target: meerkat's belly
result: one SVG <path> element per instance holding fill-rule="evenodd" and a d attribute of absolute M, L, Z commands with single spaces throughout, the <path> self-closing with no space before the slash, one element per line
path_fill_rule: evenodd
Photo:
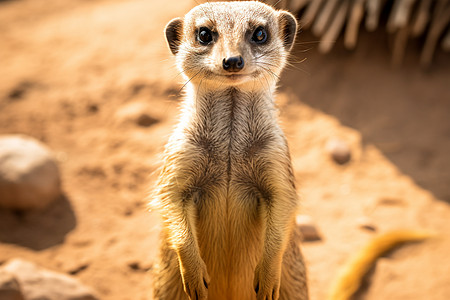
<path fill-rule="evenodd" d="M 210 299 L 218 299 L 237 300 L 254 299 L 253 280 L 255 268 L 262 254 L 263 234 L 261 220 L 258 214 L 259 199 L 256 195 L 252 195 L 230 182 L 228 189 L 223 186 L 212 187 L 212 193 L 207 192 L 204 196 L 200 196 L 198 200 L 205 203 L 199 206 L 198 212 L 197 233 L 201 255 L 207 266 L 211 281 L 209 288 Z"/>
<path fill-rule="evenodd" d="M 215 147 L 213 152 L 207 152 L 203 149 L 197 149 L 196 159 L 190 161 L 197 170 L 190 174 L 199 174 L 203 178 L 194 179 L 195 185 L 193 196 L 197 211 L 197 236 L 202 257 L 207 266 L 211 281 L 209 288 L 210 299 L 218 299 L 237 300 L 254 299 L 253 279 L 255 268 L 262 254 L 264 221 L 261 217 L 262 202 L 268 193 L 265 189 L 263 180 L 269 160 L 263 148 L 256 151 L 255 147 L 248 147 L 250 151 L 229 151 L 229 147 Z"/>

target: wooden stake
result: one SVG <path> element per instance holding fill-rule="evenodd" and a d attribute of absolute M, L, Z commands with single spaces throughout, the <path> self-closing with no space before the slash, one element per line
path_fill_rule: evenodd
<path fill-rule="evenodd" d="M 450 52 L 450 29 L 448 29 L 447 32 L 444 37 L 442 41 L 442 42 L 441 46 L 444 51 L 446 52 Z"/>
<path fill-rule="evenodd" d="M 308 6 L 303 18 L 302 23 L 302 27 L 306 29 L 309 28 L 309 27 L 314 20 L 321 6 L 321 4 L 325 1 L 323 0 L 312 0 Z"/>
<path fill-rule="evenodd" d="M 433 20 L 425 42 L 421 57 L 421 62 L 422 66 L 427 67 L 431 64 L 432 60 L 438 40 L 446 26 L 450 23 L 450 6 L 448 0 L 441 0 L 436 6 L 435 11 L 433 15 Z"/>
<path fill-rule="evenodd" d="M 350 2 L 346 1 L 342 2 L 332 22 L 323 36 L 319 44 L 319 51 L 323 53 L 328 53 L 331 49 L 341 31 L 346 19 L 349 8 L 349 3 Z"/>
<path fill-rule="evenodd" d="M 323 8 L 319 13 L 313 26 L 312 31 L 316 36 L 318 36 L 322 35 L 324 31 L 328 24 L 330 24 L 335 13 L 338 2 L 342 2 L 342 0 L 327 0 Z"/>
<path fill-rule="evenodd" d="M 346 27 L 345 37 L 344 44 L 347 49 L 354 49 L 356 46 L 358 35 L 360 24 L 364 14 L 364 5 L 367 0 L 355 0 L 352 5 L 349 20 Z"/>
<path fill-rule="evenodd" d="M 297 13 L 307 5 L 310 1 L 311 0 L 290 0 L 288 4 L 288 7 L 289 11 L 294 12 L 292 13 Z"/>
<path fill-rule="evenodd" d="M 387 25 L 387 30 L 389 33 L 393 33 L 407 25 L 409 21 L 412 7 L 415 1 L 416 0 L 396 0 L 392 8 Z"/>
<path fill-rule="evenodd" d="M 379 22 L 379 18 L 381 13 L 381 9 L 384 4 L 385 0 L 370 0 L 366 2 L 367 17 L 366 20 L 366 29 L 369 31 L 374 31 L 377 29 Z"/>
<path fill-rule="evenodd" d="M 430 0 L 421 0 L 418 8 L 413 22 L 412 25 L 411 35 L 414 37 L 418 37 L 418 36 L 423 34 L 428 23 L 430 18 L 430 8 L 432 1 Z"/>
<path fill-rule="evenodd" d="M 397 31 L 396 36 L 394 42 L 394 44 L 392 56 L 392 64 L 396 67 L 400 66 L 402 64 L 404 57 L 410 30 L 409 26 L 404 26 Z"/>

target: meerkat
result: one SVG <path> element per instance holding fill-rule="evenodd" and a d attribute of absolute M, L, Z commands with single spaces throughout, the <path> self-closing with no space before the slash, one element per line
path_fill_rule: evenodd
<path fill-rule="evenodd" d="M 294 226 L 298 203 L 294 178 L 287 141 L 278 123 L 277 111 L 274 104 L 274 93 L 279 76 L 285 65 L 296 36 L 297 22 L 292 14 L 255 1 L 242 2 L 217 2 L 201 4 L 190 11 L 184 17 L 171 20 L 164 30 L 169 48 L 176 59 L 176 64 L 187 80 L 180 121 L 166 146 L 164 162 L 157 184 L 153 205 L 158 207 L 162 217 L 162 233 L 160 261 L 154 279 L 154 295 L 155 299 L 228 300 L 267 299 L 308 300 L 305 265 L 298 244 L 298 235 Z"/>
<path fill-rule="evenodd" d="M 200 5 L 191 10 L 185 17 L 171 20 L 165 29 L 169 49 L 175 55 L 178 67 L 187 80 L 181 119 L 166 147 L 164 163 L 151 204 L 160 210 L 163 222 L 160 257 L 154 280 L 154 298 L 161 300 L 208 299 L 212 300 L 281 299 L 308 300 L 308 292 L 305 265 L 298 244 L 300 238 L 294 220 L 298 204 L 293 173 L 286 139 L 278 124 L 273 94 L 280 74 L 295 40 L 297 25 L 295 18 L 289 13 L 258 2 L 217 2 Z M 421 231 L 404 230 L 389 232 L 374 239 L 352 259 L 337 278 L 330 295 L 330 300 L 350 299 L 359 286 L 364 275 L 383 253 L 404 242 L 424 240 L 434 235 Z"/>

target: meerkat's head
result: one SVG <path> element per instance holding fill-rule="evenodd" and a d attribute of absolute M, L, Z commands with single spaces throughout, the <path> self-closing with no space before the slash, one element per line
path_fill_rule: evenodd
<path fill-rule="evenodd" d="M 178 67 L 192 83 L 204 86 L 236 86 L 250 83 L 253 87 L 256 84 L 266 85 L 275 84 L 286 62 L 288 54 L 292 47 L 296 36 L 297 24 L 295 17 L 287 11 L 276 10 L 268 5 L 254 1 L 246 2 L 221 2 L 205 3 L 194 8 L 183 18 L 178 18 L 171 20 L 164 30 L 170 50 L 176 57 Z"/>

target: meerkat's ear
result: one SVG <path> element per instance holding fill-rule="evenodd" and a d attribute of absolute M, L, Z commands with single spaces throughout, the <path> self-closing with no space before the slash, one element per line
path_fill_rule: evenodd
<path fill-rule="evenodd" d="M 176 55 L 181 41 L 182 36 L 183 24 L 183 20 L 180 18 L 176 18 L 174 19 L 173 19 L 166 25 L 165 30 L 166 39 L 169 47 L 173 55 Z"/>
<path fill-rule="evenodd" d="M 279 11 L 278 21 L 279 23 L 280 33 L 286 50 L 289 51 L 291 50 L 294 43 L 297 31 L 297 22 L 294 16 L 290 13 L 286 11 Z"/>

